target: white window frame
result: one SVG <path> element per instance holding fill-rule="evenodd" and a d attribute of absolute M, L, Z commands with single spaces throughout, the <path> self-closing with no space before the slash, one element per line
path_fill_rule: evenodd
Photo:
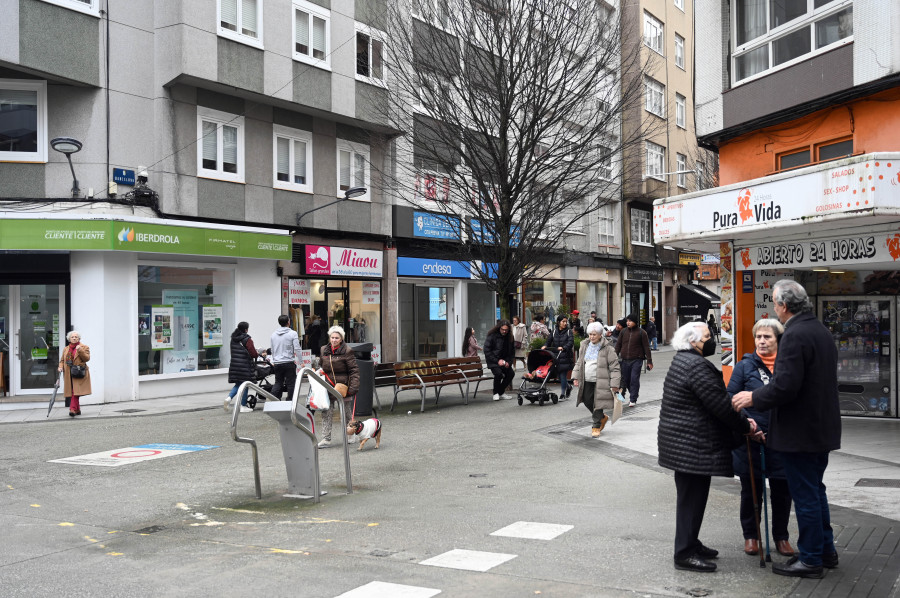
<path fill-rule="evenodd" d="M 661 55 L 664 55 L 664 27 L 663 23 L 647 12 L 644 12 L 644 43 L 647 47 Z"/>
<path fill-rule="evenodd" d="M 387 87 L 388 71 L 386 60 L 387 53 L 384 49 L 387 44 L 387 35 L 383 32 L 362 23 L 356 22 L 353 43 L 353 51 L 354 63 L 353 67 L 356 80 L 382 87 Z M 358 42 L 357 36 L 361 33 L 368 36 L 370 41 L 369 45 L 369 53 L 370 61 L 369 68 L 370 76 L 362 75 L 357 72 L 356 55 L 356 45 Z M 371 40 L 378 40 L 382 45 L 382 78 L 380 79 L 371 75 L 372 71 L 371 56 L 372 58 L 372 47 Z"/>
<path fill-rule="evenodd" d="M 633 245 L 652 246 L 651 215 L 649 211 L 633 207 L 630 209 L 631 223 L 631 241 Z"/>
<path fill-rule="evenodd" d="M 364 185 L 367 191 L 364 195 L 350 199 L 356 201 L 371 202 L 370 175 L 371 170 L 370 161 L 370 150 L 369 146 L 340 139 L 337 139 L 336 162 L 336 196 L 340 198 L 344 198 L 344 190 L 341 189 L 341 182 L 340 161 L 342 152 L 350 152 L 350 181 L 349 188 L 356 186 L 356 172 L 354 169 L 356 162 L 355 156 L 362 156 L 364 164 L 364 174 L 363 172 Z"/>
<path fill-rule="evenodd" d="M 675 65 L 685 71 L 685 39 L 679 34 L 675 33 Z"/>
<path fill-rule="evenodd" d="M 312 148 L 313 138 L 310 132 L 275 124 L 273 128 L 273 188 L 306 193 L 313 193 L 313 170 L 312 166 L 313 152 Z M 289 166 L 288 181 L 278 180 L 278 138 L 289 140 Z M 307 183 L 293 183 L 295 174 L 294 169 L 296 163 L 295 156 L 295 142 L 302 142 L 306 144 L 305 160 L 306 168 L 305 178 Z"/>
<path fill-rule="evenodd" d="M 204 107 L 198 105 L 197 110 L 197 177 L 240 183 L 244 183 L 246 165 L 244 149 L 244 117 Z M 223 126 L 235 127 L 237 131 L 237 173 L 227 173 L 222 169 L 221 162 L 223 158 L 223 146 L 224 138 L 221 131 Z M 203 128 L 203 122 L 216 123 L 217 165 L 217 169 L 208 169 L 203 167 L 203 143 L 204 139 Z"/>
<path fill-rule="evenodd" d="M 449 19 L 450 15 L 449 0 L 416 0 L 413 4 L 411 12 L 412 16 L 417 19 L 444 31 L 450 31 L 450 23 Z M 425 11 L 419 10 L 424 7 Z"/>
<path fill-rule="evenodd" d="M 665 147 L 649 141 L 645 141 L 645 157 L 646 161 L 645 176 L 649 178 L 665 181 Z"/>
<path fill-rule="evenodd" d="M 100 14 L 100 0 L 90 0 L 86 1 L 76 0 L 43 0 L 44 2 L 57 5 L 62 7 L 94 16 L 99 18 Z"/>
<path fill-rule="evenodd" d="M 737 17 L 738 11 L 737 0 L 732 6 L 731 14 L 732 64 L 732 86 L 744 84 L 769 74 L 808 60 L 815 56 L 853 42 L 854 38 L 853 34 L 820 48 L 814 48 L 816 41 L 815 24 L 827 17 L 853 7 L 853 0 L 834 0 L 816 10 L 814 0 L 807 0 L 807 10 L 805 14 L 779 26 L 772 28 L 769 1 L 764 4 L 766 33 L 738 45 Z M 773 57 L 772 43 L 805 28 L 810 28 L 810 51 L 778 65 L 773 65 Z M 763 47 L 767 47 L 767 66 L 759 72 L 738 80 L 738 61 L 741 57 Z"/>
<path fill-rule="evenodd" d="M 645 110 L 661 118 L 666 118 L 665 97 L 665 86 L 658 81 L 648 76 L 644 76 L 645 100 Z"/>
<path fill-rule="evenodd" d="M 609 181 L 613 179 L 613 173 L 612 146 L 602 145 L 600 151 L 603 153 L 608 153 L 607 158 L 600 161 L 598 174 L 599 178 Z"/>
<path fill-rule="evenodd" d="M 260 49 L 264 49 L 263 40 L 263 0 L 254 0 L 256 7 L 257 36 L 253 37 L 241 32 L 243 17 L 243 2 L 246 0 L 236 0 L 237 12 L 237 22 L 236 24 L 237 32 L 222 26 L 222 0 L 216 0 L 217 9 L 216 16 L 216 28 L 219 36 Z"/>
<path fill-rule="evenodd" d="M 683 12 L 684 12 L 684 0 L 674 0 L 674 6 Z"/>
<path fill-rule="evenodd" d="M 0 89 L 26 91 L 35 91 L 37 95 L 37 152 L 22 152 L 0 151 L 0 162 L 17 162 L 46 163 L 48 159 L 48 117 L 47 94 L 47 81 L 40 80 L 0 79 Z"/>
<path fill-rule="evenodd" d="M 613 248 L 617 247 L 616 242 L 615 212 L 613 210 L 613 202 L 611 201 L 599 207 L 598 213 L 598 245 L 607 248 Z"/>
<path fill-rule="evenodd" d="M 703 186 L 705 174 L 705 166 L 703 161 L 698 160 L 696 163 L 696 176 L 695 174 L 696 182 L 696 190 L 699 191 L 703 189 Z"/>
<path fill-rule="evenodd" d="M 680 153 L 676 153 L 676 169 L 677 173 L 676 175 L 677 187 L 685 189 L 687 188 L 686 182 L 687 156 Z"/>
<path fill-rule="evenodd" d="M 683 129 L 686 129 L 686 97 L 676 92 L 675 98 L 676 112 L 675 118 L 677 126 Z"/>
<path fill-rule="evenodd" d="M 320 6 L 311 3 L 305 0 L 293 0 L 292 7 L 292 43 L 291 41 L 293 59 L 326 70 L 331 70 L 331 11 Z M 297 31 L 297 11 L 308 14 L 308 21 L 309 49 L 312 54 L 313 27 L 313 17 L 325 20 L 325 59 L 318 59 L 311 54 L 307 55 L 297 51 L 296 47 Z"/>

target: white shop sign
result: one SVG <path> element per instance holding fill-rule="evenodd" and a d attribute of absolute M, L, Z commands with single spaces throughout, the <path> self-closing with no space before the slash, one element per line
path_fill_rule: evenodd
<path fill-rule="evenodd" d="M 801 268 L 806 269 L 819 266 L 823 267 L 875 263 L 896 263 L 900 258 L 900 232 L 877 233 L 835 237 L 823 240 L 807 240 L 790 242 L 759 244 L 735 248 L 737 270 L 754 270 L 778 268 Z"/>
<path fill-rule="evenodd" d="M 305 279 L 290 279 L 288 284 L 289 298 L 289 305 L 310 305 L 310 281 Z"/>

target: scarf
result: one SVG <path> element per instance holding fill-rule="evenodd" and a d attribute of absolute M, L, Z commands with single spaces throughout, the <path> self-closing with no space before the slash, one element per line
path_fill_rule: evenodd
<path fill-rule="evenodd" d="M 67 350 L 71 352 L 72 359 L 73 361 L 75 357 L 77 352 L 77 347 L 79 346 L 80 342 L 78 343 L 70 344 Z"/>
<path fill-rule="evenodd" d="M 775 373 L 774 369 L 774 365 L 776 358 L 777 354 L 773 354 L 766 356 L 760 355 L 757 351 L 757 355 L 771 374 Z"/>
<path fill-rule="evenodd" d="M 599 354 L 601 342 L 596 343 L 589 343 L 585 355 L 585 361 L 591 361 L 596 360 Z"/>

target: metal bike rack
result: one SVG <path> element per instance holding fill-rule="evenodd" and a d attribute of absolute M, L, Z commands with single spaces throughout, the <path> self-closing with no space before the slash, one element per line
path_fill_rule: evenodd
<path fill-rule="evenodd" d="M 251 388 L 257 391 L 272 397 L 272 400 L 278 400 L 269 393 L 263 390 L 259 386 L 247 381 L 240 386 L 234 402 L 231 426 L 230 431 L 232 439 L 240 443 L 246 443 L 251 445 L 256 495 L 256 499 L 262 499 L 257 445 L 255 440 L 248 438 L 242 438 L 237 435 L 237 423 L 240 412 L 241 398 Z"/>

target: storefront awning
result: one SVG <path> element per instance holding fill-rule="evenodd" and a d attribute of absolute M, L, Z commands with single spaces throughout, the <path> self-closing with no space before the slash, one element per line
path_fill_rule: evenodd
<path fill-rule="evenodd" d="M 710 309 L 718 309 L 721 305 L 721 300 L 718 295 L 699 285 L 689 284 L 683 284 L 678 287 L 678 314 L 682 316 L 700 318 L 705 320 Z"/>

